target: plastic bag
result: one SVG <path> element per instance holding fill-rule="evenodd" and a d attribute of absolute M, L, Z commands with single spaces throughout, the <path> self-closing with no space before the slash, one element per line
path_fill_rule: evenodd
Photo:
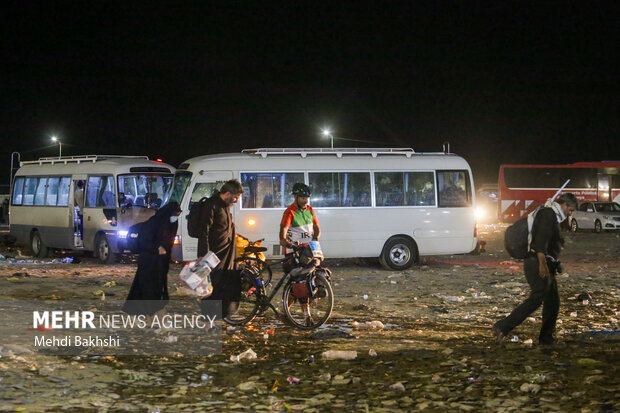
<path fill-rule="evenodd" d="M 198 294 L 202 296 L 209 296 L 213 291 L 210 275 L 211 271 L 218 265 L 220 261 L 216 255 L 209 251 L 206 255 L 197 261 L 187 263 L 181 271 L 180 278 L 193 290 Z"/>

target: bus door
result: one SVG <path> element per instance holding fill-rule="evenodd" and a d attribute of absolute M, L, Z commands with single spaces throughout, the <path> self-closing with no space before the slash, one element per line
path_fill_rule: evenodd
<path fill-rule="evenodd" d="M 597 197 L 598 201 L 606 202 L 611 200 L 611 182 L 610 175 L 598 175 L 598 192 Z"/>
<path fill-rule="evenodd" d="M 72 245 L 77 248 L 83 248 L 83 216 L 87 175 L 73 175 L 72 180 L 72 189 L 71 191 L 72 195 L 69 203 L 70 207 L 69 210 L 71 215 L 70 220 L 73 224 L 73 240 Z"/>
<path fill-rule="evenodd" d="M 232 171 L 209 171 L 199 175 L 190 187 L 181 205 L 182 212 L 179 222 L 179 228 L 178 232 L 181 236 L 183 253 L 183 260 L 191 260 L 196 259 L 198 240 L 189 236 L 187 230 L 187 223 L 190 209 L 193 203 L 198 201 L 204 197 L 210 197 L 227 181 L 233 179 Z M 232 214 L 235 209 L 231 209 Z"/>

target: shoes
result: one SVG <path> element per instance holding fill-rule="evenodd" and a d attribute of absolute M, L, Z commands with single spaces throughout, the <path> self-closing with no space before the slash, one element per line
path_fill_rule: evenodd
<path fill-rule="evenodd" d="M 498 343 L 498 344 L 503 345 L 505 344 L 505 339 L 507 334 L 503 332 L 497 323 L 493 326 L 493 333 Z"/>
<path fill-rule="evenodd" d="M 314 325 L 314 322 L 311 316 L 307 316 L 305 319 L 305 326 L 310 327 Z"/>
<path fill-rule="evenodd" d="M 556 344 L 557 344 L 557 341 L 552 337 L 540 337 L 539 339 L 539 343 L 540 345 L 549 346 Z"/>

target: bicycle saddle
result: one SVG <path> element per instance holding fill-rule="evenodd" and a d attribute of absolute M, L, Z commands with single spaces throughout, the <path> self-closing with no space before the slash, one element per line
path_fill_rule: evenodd
<path fill-rule="evenodd" d="M 268 248 L 264 247 L 249 246 L 244 248 L 244 252 L 249 253 L 257 253 L 267 251 L 267 249 Z"/>

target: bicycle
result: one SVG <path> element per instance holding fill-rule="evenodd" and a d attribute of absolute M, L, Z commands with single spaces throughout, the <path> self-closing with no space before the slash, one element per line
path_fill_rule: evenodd
<path fill-rule="evenodd" d="M 271 302 L 279 290 L 283 287 L 282 297 L 284 314 L 289 322 L 297 328 L 304 330 L 310 330 L 318 328 L 328 320 L 333 309 L 334 301 L 333 292 L 330 280 L 332 275 L 329 269 L 320 266 L 320 261 L 312 256 L 309 245 L 293 246 L 293 251 L 285 255 L 284 259 L 269 263 L 263 260 L 261 269 L 258 264 L 254 265 L 256 258 L 244 261 L 245 266 L 241 272 L 241 297 L 238 310 L 223 319 L 231 325 L 241 325 L 249 323 L 258 315 L 262 315 L 270 308 L 278 315 L 277 309 Z M 271 292 L 267 294 L 267 285 L 261 279 L 265 271 L 271 275 L 271 264 L 283 264 L 284 273 Z M 256 253 L 254 249 L 263 247 L 245 247 Z"/>
<path fill-rule="evenodd" d="M 266 288 L 271 282 L 273 274 L 271 267 L 266 261 L 264 253 L 268 249 L 260 246 L 264 239 L 260 239 L 256 241 L 250 241 L 246 238 L 237 234 L 238 240 L 238 245 L 240 239 L 247 244 L 243 249 L 241 254 L 236 260 L 239 269 L 242 270 L 248 267 L 257 267 L 260 273 L 260 279 Z M 262 279 L 264 273 L 266 279 Z"/>

